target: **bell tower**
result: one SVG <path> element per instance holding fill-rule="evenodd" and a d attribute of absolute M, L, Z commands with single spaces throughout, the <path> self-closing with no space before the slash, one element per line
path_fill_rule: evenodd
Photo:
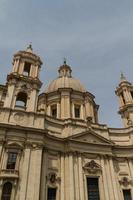
<path fill-rule="evenodd" d="M 13 65 L 11 73 L 7 76 L 7 86 L 8 90 L 4 105 L 5 108 L 14 109 L 24 110 L 28 112 L 36 112 L 37 106 L 38 93 L 40 88 L 42 84 L 40 80 L 39 79 L 39 74 L 42 63 L 42 62 L 39 56 L 33 53 L 33 50 L 31 45 L 29 45 L 25 51 L 20 51 L 15 54 L 13 58 Z"/>
<path fill-rule="evenodd" d="M 119 99 L 119 104 L 120 104 L 119 108 L 119 112 L 118 112 L 121 116 L 123 120 L 124 126 L 127 127 L 133 125 L 133 85 L 129 82 L 126 80 L 126 78 L 122 72 L 121 74 L 120 82 L 118 86 L 119 87 L 117 87 L 115 92 Z"/>

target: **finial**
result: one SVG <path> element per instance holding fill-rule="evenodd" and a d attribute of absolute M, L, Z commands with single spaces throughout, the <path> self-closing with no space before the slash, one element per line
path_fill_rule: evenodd
<path fill-rule="evenodd" d="M 32 43 L 30 42 L 29 46 L 28 46 L 26 51 L 32 53 L 33 49 L 32 47 Z"/>
<path fill-rule="evenodd" d="M 66 58 L 64 56 L 64 60 L 63 64 L 66 65 Z"/>
<path fill-rule="evenodd" d="M 126 79 L 126 78 L 123 73 L 122 71 L 121 73 L 120 80 L 123 81 L 127 80 Z"/>

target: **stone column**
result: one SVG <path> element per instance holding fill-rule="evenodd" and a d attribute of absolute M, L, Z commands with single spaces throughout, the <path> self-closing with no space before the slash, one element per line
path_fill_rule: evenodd
<path fill-rule="evenodd" d="M 51 108 L 49 104 L 47 107 L 47 115 L 50 116 L 51 114 Z"/>
<path fill-rule="evenodd" d="M 57 118 L 60 118 L 61 117 L 60 110 L 60 103 L 57 103 Z"/>
<path fill-rule="evenodd" d="M 8 84 L 8 95 L 7 95 L 4 103 L 4 107 L 6 107 L 11 108 L 12 106 L 12 102 L 14 95 L 15 83 L 13 84 Z"/>
<path fill-rule="evenodd" d="M 35 146 L 33 150 L 32 148 L 30 160 L 29 173 L 27 187 L 27 191 L 26 200 L 39 200 L 40 187 L 40 183 L 41 167 L 42 153 L 42 149 L 36 146 Z"/>
<path fill-rule="evenodd" d="M 91 113 L 91 109 L 90 104 L 88 100 L 87 99 L 85 105 L 86 113 L 86 117 L 91 117 L 92 116 Z"/>
<path fill-rule="evenodd" d="M 102 156 L 101 161 L 102 172 L 103 180 L 103 184 L 104 192 L 104 196 L 105 198 L 103 199 L 107 200 L 111 199 L 109 197 L 108 188 L 109 190 L 107 180 L 108 178 L 106 174 L 105 163 L 104 164 L 104 159 Z"/>
<path fill-rule="evenodd" d="M 80 107 L 81 111 L 81 117 L 80 115 L 81 119 L 84 119 L 84 108 L 82 104 L 81 105 Z"/>
<path fill-rule="evenodd" d="M 113 186 L 112 179 L 112 178 L 110 174 L 110 169 L 108 160 L 106 157 L 105 164 L 106 174 L 107 180 L 107 184 L 109 195 L 109 200 L 117 200 L 114 198 L 114 194 L 113 188 L 112 184 Z"/>
<path fill-rule="evenodd" d="M 75 198 L 76 200 L 80 200 L 80 196 L 79 189 L 80 191 L 79 183 L 80 185 L 79 181 L 79 177 L 78 164 L 78 156 L 76 152 L 74 155 L 74 173 L 75 187 Z"/>
<path fill-rule="evenodd" d="M 61 174 L 61 185 L 60 196 L 60 200 L 64 200 L 65 198 L 65 189 L 64 191 L 65 187 L 64 180 L 65 179 L 65 175 L 64 170 L 65 166 L 64 153 L 61 153 L 61 158 L 60 156 L 61 162 L 60 172 Z"/>
<path fill-rule="evenodd" d="M 32 90 L 29 98 L 27 102 L 27 111 L 35 112 L 37 105 L 36 106 L 37 98 L 37 90 L 35 89 L 33 89 L 33 92 Z"/>
<path fill-rule="evenodd" d="M 117 186 L 115 172 L 114 173 L 114 168 L 112 158 L 109 158 L 110 171 L 111 177 L 113 188 L 115 200 L 119 200 L 118 192 L 119 190 Z"/>
<path fill-rule="evenodd" d="M 20 169 L 22 170 L 22 174 L 20 174 L 21 178 L 21 179 L 20 186 L 21 184 L 20 191 L 20 200 L 26 200 L 27 187 L 28 177 L 29 169 L 30 159 L 30 155 L 31 151 L 30 148 L 26 148 L 24 152 L 24 156 L 22 161 L 22 158 L 20 164 Z"/>
<path fill-rule="evenodd" d="M 129 167 L 131 178 L 132 181 L 133 179 L 133 167 L 132 160 L 130 158 L 128 161 Z M 131 195 L 133 199 L 133 188 L 131 188 Z"/>
<path fill-rule="evenodd" d="M 65 154 L 65 200 L 70 200 L 69 186 L 69 181 L 70 183 L 69 178 L 69 158 L 68 154 Z"/>
<path fill-rule="evenodd" d="M 75 200 L 74 189 L 74 173 L 73 169 L 74 171 L 73 158 L 73 154 L 71 153 L 69 153 L 69 175 L 70 179 L 69 182 L 70 180 L 69 185 L 70 199 L 71 200 Z"/>
<path fill-rule="evenodd" d="M 34 77 L 33 73 L 34 75 L 34 66 L 32 64 L 30 67 L 30 71 L 29 75 L 30 77 Z"/>
<path fill-rule="evenodd" d="M 70 92 L 68 91 L 61 91 L 61 118 L 70 118 Z"/>
<path fill-rule="evenodd" d="M 19 74 L 23 74 L 24 70 L 24 67 L 25 63 L 23 62 L 21 63 L 20 64 L 18 68 L 18 72 Z"/>
<path fill-rule="evenodd" d="M 80 200 L 85 200 L 84 195 L 84 188 L 83 175 L 82 163 L 82 159 L 80 154 L 78 158 L 79 174 L 79 183 L 80 191 L 79 189 L 80 193 Z"/>
<path fill-rule="evenodd" d="M 47 159 L 48 152 L 47 149 L 44 149 L 43 154 L 42 166 L 41 173 L 41 179 L 40 194 L 40 200 L 45 200 L 46 198 L 46 192 L 47 194 L 46 188 L 47 190 L 46 186 L 46 183 L 47 169 L 48 160 Z"/>
<path fill-rule="evenodd" d="M 35 66 L 36 68 L 35 72 L 35 76 L 33 77 L 38 77 L 38 72 L 39 66 Z"/>

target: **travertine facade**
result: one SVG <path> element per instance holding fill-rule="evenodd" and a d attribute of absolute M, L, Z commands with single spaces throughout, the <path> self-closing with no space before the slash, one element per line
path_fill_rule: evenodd
<path fill-rule="evenodd" d="M 39 74 L 42 63 L 40 57 L 33 53 L 31 45 L 24 51 L 20 51 L 14 55 L 12 71 L 7 77 L 7 81 L 6 85 L 0 85 L 0 200 L 99 200 L 128 200 L 133 199 L 133 85 L 127 81 L 123 75 L 121 75 L 121 80 L 119 85 L 116 90 L 116 94 L 120 102 L 119 114 L 121 114 L 125 128 L 110 128 L 106 125 L 98 123 L 98 106 L 94 100 L 94 96 L 83 87 L 81 83 L 72 76 L 72 70 L 65 62 L 59 69 L 59 74 L 58 78 L 52 81 L 43 93 L 38 94 L 42 84 L 39 78 Z"/>

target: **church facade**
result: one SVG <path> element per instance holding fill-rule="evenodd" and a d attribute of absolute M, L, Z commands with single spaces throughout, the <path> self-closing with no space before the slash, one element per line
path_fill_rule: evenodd
<path fill-rule="evenodd" d="M 119 101 L 119 113 L 123 119 L 124 128 L 110 128 L 104 124 L 100 124 L 98 120 L 98 110 L 99 106 L 95 103 L 95 99 L 94 95 L 87 91 L 81 83 L 72 76 L 72 69 L 64 61 L 63 65 L 59 67 L 58 73 L 58 77 L 50 83 L 43 93 L 39 93 L 42 84 L 39 77 L 42 62 L 39 56 L 34 53 L 30 44 L 26 50 L 17 52 L 13 58 L 11 73 L 7 77 L 7 81 L 5 85 L 0 85 L 0 199 L 3 200 L 133 200 L 133 85 L 127 81 L 122 73 L 121 79 L 116 91 Z"/>

